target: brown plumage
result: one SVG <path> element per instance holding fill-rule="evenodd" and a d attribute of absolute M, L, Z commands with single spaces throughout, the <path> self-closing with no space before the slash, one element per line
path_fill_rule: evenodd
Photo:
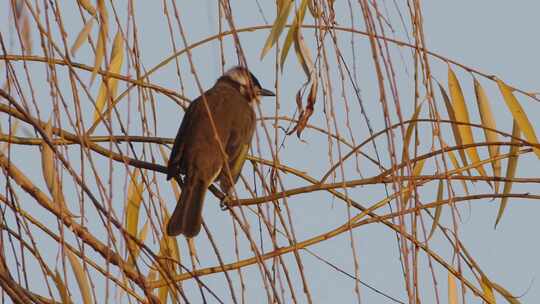
<path fill-rule="evenodd" d="M 191 103 L 185 114 L 177 134 L 169 160 L 167 170 L 167 180 L 180 174 L 185 174 L 184 184 L 180 198 L 172 215 L 167 225 L 167 234 L 171 236 L 183 234 L 187 237 L 194 237 L 200 232 L 202 221 L 202 211 L 205 195 L 209 186 L 218 178 L 220 182 L 221 189 L 228 195 L 239 177 L 243 163 L 255 129 L 255 115 L 251 104 L 261 96 L 275 96 L 272 92 L 262 88 L 256 78 L 246 69 L 242 67 L 235 67 L 219 78 L 214 86 L 203 94 L 208 106 L 208 111 L 201 96 Z M 208 112 L 210 112 L 220 141 L 227 155 L 228 166 L 226 166 L 215 135 Z M 231 181 L 225 169 L 230 168 Z"/>

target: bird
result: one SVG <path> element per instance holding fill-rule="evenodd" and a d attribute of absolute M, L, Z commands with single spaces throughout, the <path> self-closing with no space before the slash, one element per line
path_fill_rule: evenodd
<path fill-rule="evenodd" d="M 175 139 L 167 166 L 167 180 L 184 175 L 182 190 L 176 206 L 167 224 L 166 231 L 169 236 L 176 236 L 182 234 L 189 239 L 197 236 L 201 229 L 203 204 L 207 190 L 216 179 L 225 195 L 229 195 L 241 172 L 255 129 L 255 112 L 252 106 L 260 100 L 260 96 L 275 96 L 275 92 L 262 88 L 257 78 L 246 68 L 242 66 L 234 66 L 217 79 L 215 85 L 193 101 L 186 110 Z M 218 138 L 226 155 L 226 159 L 219 145 Z"/>

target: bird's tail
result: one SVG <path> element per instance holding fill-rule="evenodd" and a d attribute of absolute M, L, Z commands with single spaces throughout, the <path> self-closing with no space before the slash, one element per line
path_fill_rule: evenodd
<path fill-rule="evenodd" d="M 200 232 L 202 223 L 202 210 L 205 196 L 208 186 L 204 181 L 196 179 L 190 181 L 188 180 L 183 188 L 178 202 L 173 213 L 168 222 L 167 227 L 167 234 L 170 236 L 175 236 L 182 233 L 187 237 L 194 237 Z"/>

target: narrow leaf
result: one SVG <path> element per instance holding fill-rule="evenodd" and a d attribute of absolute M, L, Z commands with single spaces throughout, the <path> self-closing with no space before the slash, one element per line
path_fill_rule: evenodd
<path fill-rule="evenodd" d="M 510 149 L 506 173 L 506 178 L 510 179 L 504 183 L 503 195 L 496 219 L 495 229 L 501 219 L 505 209 L 508 202 L 508 198 L 509 197 L 505 196 L 511 192 L 512 185 L 511 178 L 514 178 L 517 166 L 519 146 L 511 145 Z M 520 137 L 520 130 L 518 124 L 514 119 L 512 134 L 512 138 L 511 142 L 514 143 L 520 142 L 516 139 Z"/>
<path fill-rule="evenodd" d="M 497 80 L 497 83 L 503 96 L 503 98 L 511 112 L 514 119 L 517 123 L 521 131 L 524 135 L 528 142 L 538 145 L 539 143 L 533 127 L 524 111 L 516 97 L 512 94 L 512 89 L 503 82 L 501 80 Z M 540 148 L 533 148 L 534 152 L 540 160 Z"/>
<path fill-rule="evenodd" d="M 79 33 L 77 37 L 70 50 L 71 54 L 74 56 L 82 44 L 86 41 L 93 26 L 94 20 L 95 18 L 92 17 L 86 22 L 83 28 Z"/>
<path fill-rule="evenodd" d="M 458 297 L 457 286 L 454 275 L 452 273 L 448 272 L 448 304 L 458 304 Z"/>
<path fill-rule="evenodd" d="M 480 284 L 484 293 L 484 297 L 488 300 L 488 304 L 496 304 L 495 295 L 494 297 L 493 289 L 491 285 L 491 283 L 485 276 L 481 276 Z"/>
<path fill-rule="evenodd" d="M 419 103 L 416 108 L 411 118 L 411 122 L 408 126 L 406 131 L 405 136 L 403 143 L 403 145 L 402 160 L 405 161 L 409 159 L 408 148 L 409 150 L 410 142 L 414 129 L 416 128 L 418 116 L 419 116 L 422 106 L 423 103 Z"/>
<path fill-rule="evenodd" d="M 73 270 L 76 280 L 78 284 L 82 299 L 84 304 L 89 304 L 94 303 L 90 290 L 90 287 L 87 276 L 82 266 L 79 262 L 77 256 L 70 251 L 65 251 L 67 252 L 67 256 L 69 260 Z"/>
<path fill-rule="evenodd" d="M 175 238 L 164 235 L 160 242 L 160 247 L 159 256 L 163 259 L 161 264 L 166 268 L 159 272 L 161 279 L 168 280 L 170 276 L 168 275 L 163 276 L 162 273 L 176 273 L 176 264 L 172 261 L 180 262 L 180 257 L 177 243 Z M 169 285 L 164 286 L 159 288 L 158 296 L 162 303 L 167 303 L 167 297 L 170 292 Z M 171 292 L 172 298 L 174 296 Z"/>
<path fill-rule="evenodd" d="M 137 236 L 139 219 L 140 207 L 142 200 L 143 186 L 143 182 L 139 180 L 140 170 L 136 169 L 132 174 L 130 174 L 127 198 L 125 210 L 125 228 L 127 232 L 134 236 Z"/>
<path fill-rule="evenodd" d="M 448 151 L 447 155 L 451 156 L 450 157 L 450 159 L 455 169 L 459 169 L 460 167 L 460 166 L 456 157 L 453 151 Z M 466 181 L 463 179 L 462 178 L 461 182 L 465 191 L 468 196 L 469 194 L 469 193 Z"/>
<path fill-rule="evenodd" d="M 415 163 L 413 170 L 413 174 L 412 172 L 413 177 L 419 176 L 422 170 L 426 159 L 422 159 Z M 408 190 L 404 192 L 402 203 L 404 207 L 407 206 L 407 202 L 409 201 L 410 197 L 410 195 L 414 189 L 412 184 L 410 183 L 409 183 L 407 188 Z"/>
<path fill-rule="evenodd" d="M 491 282 L 491 286 L 500 294 L 511 304 L 518 304 L 520 303 L 517 298 L 517 297 L 514 296 L 504 288 L 498 284 L 493 282 Z"/>
<path fill-rule="evenodd" d="M 442 212 L 443 205 L 440 205 L 436 207 L 433 221 L 432 226 L 427 239 L 430 240 L 434 233 L 439 223 Z M 444 187 L 444 182 L 443 180 L 439 180 L 437 195 L 437 197 L 436 201 L 438 202 L 442 201 L 443 197 Z"/>
<path fill-rule="evenodd" d="M 450 99 L 443 86 L 439 83 L 438 83 L 441 94 L 446 107 L 449 118 L 451 122 L 457 121 L 455 117 L 454 110 L 451 103 Z M 459 130 L 457 125 L 452 123 L 451 127 L 457 147 L 458 146 L 462 146 L 463 144 Z M 458 152 L 464 167 L 468 166 L 468 162 L 466 158 L 465 151 L 464 149 L 459 149 Z M 467 170 L 467 174 L 471 176 L 470 170 Z M 459 165 L 455 167 L 459 169 Z"/>
<path fill-rule="evenodd" d="M 306 44 L 301 33 L 301 31 L 297 31 L 294 42 L 295 52 L 307 77 L 309 81 L 316 79 L 315 71 L 315 67 L 312 58 L 310 50 Z"/>
<path fill-rule="evenodd" d="M 108 101 L 112 101 L 116 96 L 117 89 L 118 85 L 118 79 L 108 77 L 104 77 L 100 87 L 98 97 L 96 100 L 96 109 L 94 113 L 94 123 L 98 121 L 100 116 L 99 113 L 104 113 L 103 109 L 104 109 Z M 108 72 L 118 74 L 120 71 L 123 61 L 124 54 L 123 49 L 123 40 L 120 31 L 118 31 L 115 37 L 111 54 L 111 62 L 108 69 Z"/>
<path fill-rule="evenodd" d="M 65 285 L 59 272 L 56 270 L 53 278 L 58 290 L 61 299 L 63 304 L 68 304 L 72 303 L 71 299 L 70 298 L 69 293 Z"/>
<path fill-rule="evenodd" d="M 455 117 L 458 122 L 470 123 L 469 115 L 461 87 L 456 76 L 449 66 L 448 69 L 448 82 L 452 104 L 454 111 Z M 474 143 L 472 131 L 471 127 L 468 125 L 458 125 L 458 129 L 464 145 L 472 144 Z M 478 163 L 480 160 L 476 147 L 471 147 L 466 149 L 466 151 L 473 163 Z M 474 167 L 481 176 L 488 176 L 482 165 L 478 165 Z"/>
<path fill-rule="evenodd" d="M 90 81 L 90 84 L 92 84 L 96 76 L 98 71 L 101 67 L 104 58 L 105 50 L 106 39 L 102 32 L 101 28 L 100 27 L 100 32 L 98 36 L 98 39 L 96 47 L 94 60 L 94 64 Z"/>
<path fill-rule="evenodd" d="M 106 44 L 108 36 L 108 28 L 109 30 L 108 21 L 108 15 L 105 4 L 104 0 L 97 0 L 97 4 L 99 13 L 99 17 L 100 27 L 97 44 L 93 70 L 90 83 L 92 84 L 98 71 L 101 67 L 103 60 L 106 48 Z"/>
<path fill-rule="evenodd" d="M 92 15 L 94 15 L 96 14 L 96 10 L 94 6 L 91 4 L 89 0 L 78 0 L 79 4 L 89 13 Z"/>
<path fill-rule="evenodd" d="M 280 35 L 284 28 L 292 7 L 293 7 L 294 1 L 292 0 L 288 0 L 283 3 L 278 12 L 278 15 L 274 23 L 270 33 L 261 52 L 260 58 L 262 59 L 278 40 Z"/>
<path fill-rule="evenodd" d="M 306 10 L 309 2 L 309 0 L 302 0 L 302 1 L 294 19 L 293 23 L 288 32 L 284 43 L 282 49 L 280 57 L 280 66 L 282 70 L 284 65 L 284 64 L 291 46 L 294 40 L 297 35 L 297 31 L 300 31 L 300 26 L 304 19 Z"/>
<path fill-rule="evenodd" d="M 108 18 L 108 14 L 104 0 L 97 0 L 97 6 L 98 8 L 100 21 L 102 33 L 105 37 L 105 39 L 108 38 L 108 31 L 109 27 Z"/>
<path fill-rule="evenodd" d="M 480 83 L 474 78 L 474 87 L 480 115 L 483 126 L 488 127 L 492 129 L 496 129 L 496 125 L 493 113 L 492 113 L 490 104 L 486 94 Z M 484 132 L 487 142 L 498 142 L 498 134 L 494 132 L 484 129 Z M 493 160 L 491 163 L 494 176 L 501 176 L 501 164 L 500 160 Z M 488 151 L 491 159 L 495 159 L 499 154 L 499 146 L 495 145 L 488 146 Z M 498 193 L 499 187 L 499 183 L 495 181 L 495 193 Z"/>
<path fill-rule="evenodd" d="M 308 121 L 314 111 L 314 106 L 316 99 L 317 90 L 317 86 L 318 82 L 315 80 L 312 85 L 307 100 L 307 105 L 305 109 L 301 111 L 300 115 L 298 119 L 298 122 L 292 131 L 296 131 L 298 139 L 299 138 L 300 138 L 302 132 L 307 124 Z"/>
<path fill-rule="evenodd" d="M 54 153 L 50 146 L 44 141 L 42 143 L 42 151 L 41 155 L 42 167 L 42 174 L 48 189 L 52 197 L 54 202 L 59 205 L 66 209 L 65 202 L 59 175 L 57 171 L 57 168 L 54 163 Z M 52 124 L 50 118 L 45 127 L 45 132 L 49 138 L 52 138 Z"/>

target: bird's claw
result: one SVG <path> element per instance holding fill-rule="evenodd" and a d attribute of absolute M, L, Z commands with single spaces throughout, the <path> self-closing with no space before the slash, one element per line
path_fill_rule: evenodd
<path fill-rule="evenodd" d="M 229 196 L 227 194 L 220 202 L 220 207 L 222 211 L 225 211 L 229 209 L 230 208 L 229 205 L 231 201 Z"/>

